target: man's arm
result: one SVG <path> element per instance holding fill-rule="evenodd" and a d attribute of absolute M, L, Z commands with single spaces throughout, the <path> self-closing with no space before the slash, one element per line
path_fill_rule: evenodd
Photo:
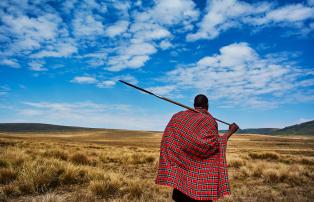
<path fill-rule="evenodd" d="M 230 125 L 229 126 L 229 130 L 223 135 L 227 137 L 228 140 L 239 128 L 239 126 L 237 124 L 233 123 Z"/>

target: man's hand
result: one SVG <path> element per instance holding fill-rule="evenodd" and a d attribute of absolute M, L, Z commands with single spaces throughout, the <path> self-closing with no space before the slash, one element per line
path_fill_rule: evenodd
<path fill-rule="evenodd" d="M 237 124 L 233 123 L 229 125 L 229 129 L 228 132 L 226 132 L 225 136 L 226 134 L 228 136 L 228 140 L 230 136 L 236 132 L 239 128 L 239 126 Z"/>

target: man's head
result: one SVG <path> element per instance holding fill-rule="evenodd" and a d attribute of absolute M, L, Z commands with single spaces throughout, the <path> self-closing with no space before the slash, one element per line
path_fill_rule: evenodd
<path fill-rule="evenodd" d="M 194 108 L 202 108 L 208 110 L 208 100 L 206 96 L 202 94 L 200 94 L 196 96 L 194 100 Z"/>

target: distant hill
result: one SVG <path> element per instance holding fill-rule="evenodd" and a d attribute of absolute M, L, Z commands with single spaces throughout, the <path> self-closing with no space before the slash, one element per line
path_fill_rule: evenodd
<path fill-rule="evenodd" d="M 250 128 L 252 129 L 247 129 L 239 130 L 238 133 L 249 134 L 268 134 L 266 135 L 272 134 L 277 131 L 281 129 L 277 128 Z"/>
<path fill-rule="evenodd" d="M 93 130 L 90 128 L 79 127 L 67 126 L 55 125 L 51 124 L 33 123 L 0 123 L 0 132 L 44 132 L 63 131 L 83 130 Z"/>
<path fill-rule="evenodd" d="M 33 123 L 0 123 L 0 132 L 48 132 L 67 131 L 90 130 L 100 130 L 102 129 L 69 126 L 55 125 L 51 124 Z M 275 128 L 261 128 L 243 129 L 237 132 L 241 134 L 254 134 L 277 135 L 305 135 L 314 136 L 314 120 L 311 121 L 286 127 L 281 129 Z M 221 130 L 220 133 L 226 132 L 226 130 Z M 111 129 L 114 131 L 116 129 Z"/>
<path fill-rule="evenodd" d="M 312 121 L 306 122 L 299 124 L 294 125 L 286 127 L 281 129 L 277 128 L 261 128 L 243 129 L 238 131 L 237 133 L 242 134 L 256 134 L 275 135 L 296 135 L 309 136 L 313 135 L 314 137 L 314 120 Z M 221 130 L 220 133 L 222 133 L 226 132 L 226 130 Z"/>
<path fill-rule="evenodd" d="M 306 122 L 299 124 L 294 125 L 286 127 L 282 129 L 274 131 L 272 134 L 273 135 L 314 135 L 314 120 L 312 121 Z"/>

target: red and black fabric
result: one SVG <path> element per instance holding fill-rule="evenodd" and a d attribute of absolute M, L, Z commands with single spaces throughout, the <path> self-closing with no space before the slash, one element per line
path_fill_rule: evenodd
<path fill-rule="evenodd" d="M 219 135 L 217 123 L 213 117 L 205 110 L 200 110 L 202 113 L 196 113 L 190 110 L 186 110 L 177 113 L 172 117 L 165 130 L 161 141 L 159 167 L 156 180 L 156 184 L 170 186 L 178 190 L 193 199 L 198 200 L 217 200 L 222 196 L 230 194 L 230 190 L 227 170 L 226 153 L 227 137 Z"/>

